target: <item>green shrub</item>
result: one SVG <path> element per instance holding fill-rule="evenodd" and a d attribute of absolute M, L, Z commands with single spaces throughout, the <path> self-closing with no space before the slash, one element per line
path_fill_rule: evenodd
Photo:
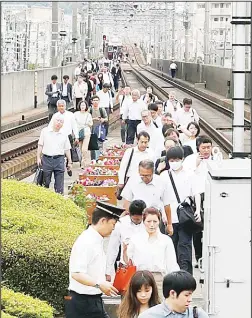
<path fill-rule="evenodd" d="M 70 200 L 50 190 L 30 184 L 13 180 L 2 180 L 2 281 L 4 281 L 5 285 L 17 292 L 24 292 L 34 297 L 46 301 L 60 311 L 63 309 L 63 297 L 66 295 L 69 282 L 69 258 L 71 249 L 74 242 L 78 236 L 86 227 L 86 214 Z"/>
<path fill-rule="evenodd" d="M 16 318 L 16 317 L 8 314 L 3 311 L 1 311 L 1 318 Z"/>
<path fill-rule="evenodd" d="M 5 287 L 1 288 L 1 305 L 3 310 L 8 314 L 15 315 L 14 317 L 25 318 L 54 318 L 54 309 L 44 301 L 38 300 L 40 299 L 35 299 L 22 293 L 16 293 L 12 290 Z M 10 318 L 14 316 L 9 316 Z"/>

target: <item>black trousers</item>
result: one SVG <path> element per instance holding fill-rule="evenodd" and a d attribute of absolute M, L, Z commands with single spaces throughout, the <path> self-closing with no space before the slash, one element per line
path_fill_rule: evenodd
<path fill-rule="evenodd" d="M 106 136 L 107 138 L 109 127 L 109 120 L 110 112 L 110 108 L 105 108 L 107 114 L 108 120 L 107 122 L 104 122 L 105 130 L 106 128 Z"/>
<path fill-rule="evenodd" d="M 202 258 L 202 244 L 203 246 L 202 240 L 203 236 L 203 232 L 201 230 L 201 232 L 193 234 L 193 243 L 195 251 L 195 256 L 197 263 L 199 259 Z M 204 193 L 201 193 L 201 210 L 204 212 Z M 204 215 L 204 213 L 202 214 Z"/>
<path fill-rule="evenodd" d="M 82 295 L 77 293 L 73 291 L 70 291 L 69 296 L 67 300 L 65 298 L 65 312 L 66 318 L 109 318 L 109 316 L 106 312 L 104 306 L 103 299 L 102 301 L 101 295 Z"/>
<path fill-rule="evenodd" d="M 173 79 L 174 78 L 176 73 L 176 69 L 171 69 L 171 74 Z"/>
<path fill-rule="evenodd" d="M 177 258 L 177 262 L 181 270 L 185 270 L 191 274 L 193 274 L 192 259 L 192 234 L 187 232 L 183 229 L 179 223 L 173 223 L 173 234 L 171 237 L 174 245 Z"/>
<path fill-rule="evenodd" d="M 127 125 L 127 131 L 126 144 L 134 144 L 134 140 L 137 133 L 137 127 L 140 122 L 141 124 L 141 120 L 128 120 Z"/>
<path fill-rule="evenodd" d="M 54 173 L 54 177 L 55 181 L 54 186 L 55 192 L 58 193 L 63 194 L 64 192 L 64 173 L 65 169 L 64 164 L 64 155 L 62 155 L 51 157 L 44 155 L 42 157 L 42 168 L 44 173 L 43 174 L 43 183 L 46 188 L 49 188 L 51 181 L 52 173 Z"/>

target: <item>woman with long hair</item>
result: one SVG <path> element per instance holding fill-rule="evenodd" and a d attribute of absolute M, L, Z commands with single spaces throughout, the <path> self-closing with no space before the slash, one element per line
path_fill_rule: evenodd
<path fill-rule="evenodd" d="M 143 222 L 145 226 L 146 232 L 143 232 L 133 235 L 128 243 L 129 244 L 123 243 L 123 256 L 125 264 L 130 264 L 131 262 L 136 266 L 137 270 L 148 270 L 152 272 L 158 287 L 159 296 L 162 300 L 163 296 L 162 287 L 163 277 L 167 274 L 173 271 L 179 270 L 179 267 L 177 263 L 174 246 L 171 238 L 167 235 L 161 233 L 159 227 L 161 219 L 161 214 L 159 210 L 153 207 L 149 207 L 144 210 L 143 215 Z"/>
<path fill-rule="evenodd" d="M 96 87 L 96 91 L 99 92 L 97 91 L 102 90 L 104 80 L 103 82 L 103 73 L 99 72 L 101 73 L 98 73 L 97 78 L 98 79 Z"/>
<path fill-rule="evenodd" d="M 88 111 L 89 107 L 86 101 L 80 101 L 77 108 L 81 110 L 74 113 L 75 122 L 76 121 L 79 133 L 79 146 L 81 150 L 82 155 L 81 168 L 83 168 L 89 164 L 90 162 L 90 152 L 88 151 L 88 147 L 90 139 L 91 133 L 91 128 L 93 125 L 93 121 L 92 116 Z M 84 137 L 83 139 L 80 137 Z"/>
<path fill-rule="evenodd" d="M 127 291 L 118 309 L 118 318 L 137 318 L 141 313 L 150 308 L 160 303 L 160 300 L 158 294 L 157 286 L 152 273 L 146 270 L 141 271 L 137 271 L 132 277 Z"/>

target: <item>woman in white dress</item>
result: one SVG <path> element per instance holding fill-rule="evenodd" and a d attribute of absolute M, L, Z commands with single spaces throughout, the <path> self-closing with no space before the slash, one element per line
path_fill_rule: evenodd
<path fill-rule="evenodd" d="M 193 153 L 197 153 L 196 140 L 200 133 L 200 129 L 199 125 L 195 122 L 191 122 L 186 126 L 188 127 L 179 126 L 179 129 L 184 133 L 180 134 L 180 138 L 182 145 L 187 145 L 191 147 L 193 151 Z"/>
<path fill-rule="evenodd" d="M 158 289 L 160 299 L 163 299 L 162 284 L 164 275 L 180 269 L 177 263 L 174 246 L 171 238 L 167 235 L 160 233 L 159 226 L 161 218 L 161 213 L 155 207 L 145 208 L 143 215 L 143 221 L 145 226 L 146 232 L 142 232 L 132 236 L 128 243 L 124 242 L 123 245 L 123 254 L 125 263 L 129 264 L 131 261 L 137 268 L 137 270 L 149 270 L 154 276 Z"/>
<path fill-rule="evenodd" d="M 88 151 L 88 147 L 90 139 L 91 132 L 91 128 L 93 125 L 93 121 L 92 116 L 88 111 L 89 107 L 86 101 L 80 101 L 77 107 L 81 110 L 74 113 L 74 117 L 77 124 L 79 135 L 79 145 L 81 150 L 82 156 L 81 167 L 82 169 L 90 163 L 90 152 Z M 84 140 L 80 137 L 83 136 L 83 131 L 84 133 Z"/>

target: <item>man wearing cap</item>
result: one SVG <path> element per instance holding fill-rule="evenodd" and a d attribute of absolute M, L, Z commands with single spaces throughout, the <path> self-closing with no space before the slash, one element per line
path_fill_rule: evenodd
<path fill-rule="evenodd" d="M 69 296 L 65 297 L 66 313 L 66 318 L 81 318 L 85 317 L 92 318 L 109 318 L 109 317 L 104 308 L 102 297 L 102 292 L 108 296 L 116 296 L 118 292 L 117 290 L 110 282 L 106 281 L 105 273 L 106 267 L 106 258 L 103 245 L 105 237 L 109 237 L 114 228 L 117 221 L 124 210 L 115 206 L 101 202 L 97 202 L 97 205 L 93 213 L 91 226 L 78 237 L 73 246 L 70 257 L 69 274 L 70 283 L 69 286 Z"/>

